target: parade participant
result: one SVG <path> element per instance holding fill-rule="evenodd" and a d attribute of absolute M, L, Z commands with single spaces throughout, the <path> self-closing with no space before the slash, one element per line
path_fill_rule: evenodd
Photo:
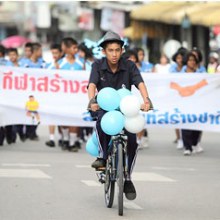
<path fill-rule="evenodd" d="M 6 65 L 7 60 L 5 58 L 6 50 L 4 46 L 2 45 L 0 45 L 0 65 Z"/>
<path fill-rule="evenodd" d="M 27 59 L 25 63 L 24 61 L 22 65 L 27 68 L 43 68 L 45 67 L 45 63 L 42 59 L 42 45 L 39 43 L 32 43 L 32 53 L 29 59 Z"/>
<path fill-rule="evenodd" d="M 212 74 L 218 72 L 219 72 L 220 68 L 218 58 L 219 60 L 219 56 L 218 53 L 214 52 L 211 52 L 209 55 L 209 62 L 207 68 L 207 73 Z"/>
<path fill-rule="evenodd" d="M 61 45 L 59 44 L 54 44 L 50 47 L 53 59 L 54 60 L 50 63 L 46 64 L 46 68 L 49 69 L 59 69 L 59 65 L 58 63 L 62 56 L 62 52 Z M 45 144 L 50 147 L 55 147 L 55 127 L 57 126 L 51 125 L 49 127 L 49 134 L 50 132 L 49 138 L 49 142 L 48 140 Z M 62 133 L 61 128 L 62 127 L 58 126 L 58 142 L 59 146 L 62 146 Z"/>
<path fill-rule="evenodd" d="M 18 124 L 20 125 L 9 125 L 5 127 L 6 135 L 6 140 L 7 138 L 8 142 L 12 142 L 12 143 L 16 141 L 16 134 L 17 132 L 22 142 L 26 140 L 25 134 L 24 131 L 24 125 Z M 19 56 L 18 51 L 16 48 L 10 48 L 9 50 L 8 48 L 8 53 L 9 61 L 7 61 L 6 66 L 10 66 L 19 67 L 21 66 L 21 64 L 19 60 Z"/>
<path fill-rule="evenodd" d="M 200 144 L 202 133 L 202 132 L 198 130 L 182 129 L 181 132 L 183 143 L 185 149 L 184 151 L 184 155 L 190 155 L 193 153 L 198 153 L 203 152 L 203 149 Z M 182 96 L 188 96 L 193 94 L 200 88 L 201 88 L 207 84 L 206 80 L 202 80 L 202 81 L 195 85 L 195 86 L 183 88 L 178 84 L 176 83 L 171 83 L 171 88 L 177 90 L 180 94 Z M 194 53 L 190 52 L 187 54 L 186 61 L 186 68 L 180 72 L 189 74 L 196 73 L 198 70 L 199 72 L 198 67 L 199 61 Z"/>
<path fill-rule="evenodd" d="M 153 71 L 153 72 L 163 74 L 167 74 L 169 73 L 170 65 L 168 57 L 164 54 L 161 54 L 160 58 L 160 62 L 155 65 Z"/>
<path fill-rule="evenodd" d="M 28 61 L 31 57 L 33 50 L 32 45 L 33 44 L 29 42 L 25 44 L 24 49 L 24 57 L 22 57 L 19 61 L 19 63 L 22 65 L 20 66 L 24 66 Z"/>
<path fill-rule="evenodd" d="M 14 126 L 12 125 L 8 125 L 4 127 L 0 127 L 0 146 L 2 146 L 4 142 L 4 139 L 5 137 L 8 144 L 15 143 L 16 141 L 16 133 L 14 129 Z M 10 66 L 12 65 L 8 65 L 8 61 L 9 62 L 11 63 L 11 62 L 6 60 L 5 58 L 6 50 L 4 47 L 5 46 L 0 45 L 0 65 L 5 65 Z"/>
<path fill-rule="evenodd" d="M 145 59 L 145 53 L 143 49 L 141 48 L 137 48 L 135 49 L 137 53 L 138 59 L 137 65 L 139 70 L 141 71 L 139 72 L 147 73 L 145 72 L 151 73 L 153 70 L 153 64 L 148 61 L 143 60 Z"/>
<path fill-rule="evenodd" d="M 78 45 L 76 40 L 72 38 L 68 37 L 62 40 L 61 45 L 62 50 L 65 55 L 64 56 L 58 63 L 59 64 L 59 68 L 65 70 L 83 70 L 83 67 L 81 62 L 76 58 L 76 54 L 78 51 L 77 45 L 78 47 Z M 81 146 L 77 136 L 79 135 L 79 127 L 69 126 L 71 127 L 62 127 L 63 139 L 64 139 L 63 144 L 63 149 L 67 149 L 70 151 L 77 152 L 78 150 Z"/>
<path fill-rule="evenodd" d="M 185 63 L 185 59 L 187 51 L 188 50 L 182 47 L 177 50 L 177 52 L 172 56 L 172 60 L 174 61 L 173 65 L 172 63 L 169 70 L 170 72 L 171 73 L 176 73 L 181 72 L 183 67 Z M 178 143 L 177 144 L 176 148 L 178 149 L 182 149 L 183 147 L 183 141 L 182 141 L 180 129 L 175 129 L 176 137 L 174 143 Z"/>
<path fill-rule="evenodd" d="M 91 70 L 91 66 L 95 59 L 94 58 L 93 54 L 92 49 L 87 48 L 85 44 L 83 43 L 81 43 L 78 47 L 78 57 L 81 62 L 82 62 L 83 68 L 85 70 L 89 70 L 89 71 Z"/>
<path fill-rule="evenodd" d="M 132 85 L 135 85 L 139 90 L 141 94 L 143 99 L 144 105 L 143 104 L 144 111 L 148 111 L 150 107 L 149 96 L 146 87 L 139 71 L 135 64 L 132 61 L 121 58 L 123 50 L 124 41 L 122 41 L 119 35 L 110 31 L 105 34 L 103 42 L 99 46 L 103 48 L 103 52 L 106 57 L 105 57 L 100 60 L 95 61 L 92 67 L 88 88 L 88 94 L 90 102 L 90 107 L 91 112 L 97 114 L 96 132 L 98 139 L 100 150 L 100 154 L 98 158 L 92 163 L 92 167 L 97 169 L 105 167 L 107 156 L 107 148 L 111 137 L 103 132 L 100 125 L 101 119 L 105 112 L 99 108 L 98 104 L 93 102 L 95 100 L 96 90 L 99 91 L 106 87 L 111 87 L 115 89 L 119 89 L 125 87 L 130 90 Z M 126 131 L 128 138 L 128 169 L 129 177 L 125 181 L 124 186 L 124 190 L 125 194 L 128 199 L 132 200 L 136 198 L 136 191 L 134 186 L 131 180 L 131 173 L 134 166 L 137 150 L 136 135 L 130 133 Z"/>
<path fill-rule="evenodd" d="M 7 61 L 6 66 L 13 66 L 17 67 L 21 66 L 18 59 L 19 57 L 18 52 L 16 48 L 11 48 L 8 50 L 8 54 L 7 52 L 9 59 L 9 61 Z"/>

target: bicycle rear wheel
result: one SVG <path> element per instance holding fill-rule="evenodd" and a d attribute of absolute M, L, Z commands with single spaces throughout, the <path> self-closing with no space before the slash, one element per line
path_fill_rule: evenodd
<path fill-rule="evenodd" d="M 118 181 L 118 213 L 121 217 L 123 214 L 123 196 L 124 186 L 123 169 L 123 149 L 122 144 L 119 143 L 118 146 L 118 165 L 117 169 Z"/>
<path fill-rule="evenodd" d="M 108 159 L 106 163 L 106 167 L 105 176 L 106 174 L 104 186 L 105 196 L 105 202 L 107 207 L 110 208 L 112 207 L 114 199 L 115 185 L 115 180 L 113 179 L 112 166 L 110 159 Z"/>

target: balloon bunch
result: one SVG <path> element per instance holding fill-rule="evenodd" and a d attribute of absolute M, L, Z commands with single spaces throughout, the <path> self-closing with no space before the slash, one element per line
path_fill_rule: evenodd
<path fill-rule="evenodd" d="M 131 93 L 128 89 L 124 88 L 117 90 L 110 87 L 106 87 L 99 91 L 97 98 L 97 102 L 101 109 L 108 111 L 104 115 L 101 120 L 101 127 L 103 131 L 107 134 L 112 136 L 118 134 L 125 128 L 128 132 L 133 133 L 137 133 L 143 130 L 145 124 L 145 120 L 143 116 L 139 113 L 140 111 L 141 104 L 138 98 Z M 92 155 L 94 156 L 94 151 L 96 150 L 91 150 L 92 147 L 98 148 L 93 141 L 89 139 L 86 146 L 86 150 Z"/>
<path fill-rule="evenodd" d="M 110 87 L 106 87 L 100 91 L 97 97 L 97 101 L 100 107 L 108 112 L 104 115 L 101 121 L 101 127 L 104 132 L 109 135 L 115 135 L 121 132 L 123 128 L 132 133 L 137 133 L 141 131 L 144 127 L 145 121 L 143 117 L 139 113 L 141 105 L 139 99 L 135 96 L 128 90 L 126 88 L 122 88 L 118 90 L 116 90 Z"/>
<path fill-rule="evenodd" d="M 97 133 L 93 132 L 92 136 L 89 138 L 86 144 L 86 151 L 91 155 L 95 157 L 97 157 L 99 155 L 98 144 L 98 140 L 96 136 L 96 134 Z"/>

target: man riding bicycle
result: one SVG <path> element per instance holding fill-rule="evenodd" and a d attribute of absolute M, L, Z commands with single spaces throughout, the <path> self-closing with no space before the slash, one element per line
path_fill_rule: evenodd
<path fill-rule="evenodd" d="M 106 160 L 108 156 L 108 146 L 111 136 L 110 136 L 103 132 L 100 123 L 102 116 L 107 112 L 99 108 L 95 98 L 96 94 L 96 89 L 98 92 L 102 89 L 106 87 L 111 87 L 117 90 L 123 87 L 131 91 L 131 86 L 135 85 L 139 90 L 143 99 L 144 104 L 142 106 L 142 111 L 148 111 L 150 108 L 150 101 L 147 90 L 141 75 L 138 69 L 134 63 L 121 57 L 123 50 L 124 41 L 122 41 L 119 35 L 113 32 L 109 31 L 105 35 L 102 42 L 99 46 L 103 47 L 103 52 L 105 57 L 101 59 L 94 62 L 92 66 L 89 82 L 88 89 L 88 94 L 90 102 L 89 107 L 93 115 L 95 114 L 97 118 L 96 127 L 96 133 L 99 144 L 99 157 L 92 163 L 92 167 L 96 169 L 104 169 L 106 164 Z M 134 166 L 135 161 L 137 152 L 137 148 L 136 135 L 125 131 L 128 138 L 127 148 L 128 160 L 128 177 L 124 183 L 124 191 L 125 195 L 128 199 L 132 200 L 136 198 L 136 191 L 134 186 L 131 180 L 131 173 Z"/>

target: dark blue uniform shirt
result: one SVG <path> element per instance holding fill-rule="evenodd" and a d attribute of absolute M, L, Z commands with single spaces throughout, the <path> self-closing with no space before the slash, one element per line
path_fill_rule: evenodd
<path fill-rule="evenodd" d="M 117 90 L 123 87 L 128 89 L 131 90 L 131 86 L 134 85 L 138 88 L 139 83 L 144 82 L 140 73 L 140 72 L 136 66 L 133 62 L 129 60 L 125 60 L 124 58 L 120 58 L 119 62 L 118 69 L 115 73 L 112 72 L 107 63 L 107 59 L 104 57 L 103 59 L 97 60 L 93 63 L 90 76 L 89 83 L 94 83 L 96 86 L 98 91 L 99 91 L 103 88 L 107 87 L 111 87 Z"/>

